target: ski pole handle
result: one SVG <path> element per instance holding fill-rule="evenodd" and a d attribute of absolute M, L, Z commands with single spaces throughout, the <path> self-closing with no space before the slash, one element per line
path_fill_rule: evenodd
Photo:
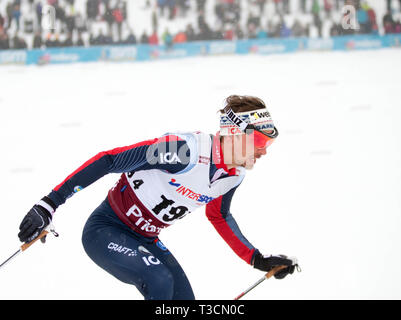
<path fill-rule="evenodd" d="M 56 237 L 60 236 L 59 235 L 54 229 L 54 228 L 50 223 L 49 228 L 49 232 L 48 230 L 43 230 L 39 235 L 39 236 L 30 242 L 29 243 L 25 243 L 19 247 L 19 249 L 12 255 L 6 260 L 2 263 L 0 264 L 0 268 L 1 268 L 6 264 L 13 259 L 22 252 L 29 248 L 32 244 L 34 244 L 37 240 L 42 239 L 50 232 Z"/>
<path fill-rule="evenodd" d="M 48 234 L 48 231 L 47 230 L 43 230 L 39 236 L 30 242 L 28 243 L 24 243 L 26 244 L 21 245 L 21 251 L 25 251 L 27 249 L 38 240 L 42 238 Z"/>
<path fill-rule="evenodd" d="M 281 266 L 277 266 L 275 267 L 267 273 L 266 272 L 265 278 L 268 279 L 273 276 L 278 272 L 283 269 L 287 268 L 287 266 L 283 265 Z"/>
<path fill-rule="evenodd" d="M 254 284 L 235 298 L 234 299 L 234 300 L 238 300 L 241 298 L 250 291 L 252 290 L 261 283 L 265 280 L 268 279 L 273 276 L 279 271 L 288 267 L 284 265 L 280 266 L 277 266 L 272 269 L 267 273 L 266 273 L 264 277 L 260 279 Z"/>

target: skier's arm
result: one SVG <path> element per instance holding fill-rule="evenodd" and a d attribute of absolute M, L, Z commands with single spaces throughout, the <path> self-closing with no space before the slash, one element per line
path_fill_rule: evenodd
<path fill-rule="evenodd" d="M 230 206 L 232 198 L 237 187 L 236 187 L 220 197 L 213 200 L 206 205 L 206 216 L 220 235 L 237 255 L 249 264 L 252 264 L 254 256 L 258 251 L 242 234 L 234 218 L 230 212 Z"/>
<path fill-rule="evenodd" d="M 115 173 L 128 172 L 138 170 L 159 169 L 174 173 L 184 170 L 189 163 L 190 156 L 190 152 L 185 140 L 175 135 L 169 135 L 159 138 L 145 141 L 129 146 L 113 149 L 109 151 L 101 152 L 87 161 L 72 173 L 51 191 L 48 196 L 43 197 L 37 204 L 36 203 L 24 218 L 20 226 L 19 238 L 23 242 L 34 240 L 50 223 L 55 210 L 76 192 L 88 186 L 108 173 Z M 171 158 L 160 157 L 158 156 L 169 154 Z M 178 158 L 179 161 L 169 161 Z M 176 156 L 179 152 L 180 157 Z"/>
<path fill-rule="evenodd" d="M 160 162 L 158 156 L 159 150 L 164 152 L 161 154 L 172 153 L 183 150 L 188 150 L 186 160 L 189 159 L 189 151 L 186 147 L 186 142 L 177 136 L 169 135 L 124 147 L 117 148 L 107 151 L 99 153 L 87 161 L 72 173 L 62 182 L 55 187 L 47 197 L 54 203 L 56 208 L 63 203 L 76 192 L 85 188 L 105 175 L 109 173 L 118 173 L 150 169 L 161 169 L 170 172 L 177 172 L 184 169 L 189 162 L 182 159 L 178 162 Z"/>
<path fill-rule="evenodd" d="M 275 278 L 282 279 L 289 274 L 292 274 L 297 266 L 297 261 L 295 257 L 289 258 L 284 255 L 263 255 L 256 249 L 250 243 L 242 234 L 237 224 L 229 211 L 232 198 L 236 188 L 230 189 L 230 191 L 216 199 L 208 203 L 206 207 L 206 214 L 209 220 L 214 226 L 217 231 L 232 249 L 235 253 L 249 264 L 262 271 L 269 271 L 276 266 L 286 265 L 288 267 L 275 274 Z"/>

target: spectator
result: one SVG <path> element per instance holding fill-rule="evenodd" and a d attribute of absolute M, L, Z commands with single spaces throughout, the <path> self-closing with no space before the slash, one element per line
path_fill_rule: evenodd
<path fill-rule="evenodd" d="M 369 18 L 366 8 L 364 5 L 361 5 L 358 9 L 356 14 L 357 16 L 357 21 L 359 25 L 360 29 L 359 28 L 359 33 L 364 34 L 370 33 L 371 29 L 370 25 Z"/>
<path fill-rule="evenodd" d="M 383 17 L 383 25 L 385 34 L 389 34 L 394 32 L 394 26 L 395 24 L 392 16 L 390 11 L 387 11 L 385 15 Z"/>
<path fill-rule="evenodd" d="M 253 23 L 249 23 L 247 27 L 247 34 L 249 39 L 256 39 L 257 37 L 257 29 L 255 24 Z"/>
<path fill-rule="evenodd" d="M 227 23 L 231 23 L 233 24 L 240 20 L 240 9 L 239 4 L 237 0 L 217 0 L 216 4 L 214 9 L 217 17 L 221 24 L 223 25 Z"/>
<path fill-rule="evenodd" d="M 153 30 L 158 30 L 158 18 L 157 14 L 155 10 L 153 10 L 152 13 L 152 18 L 151 16 L 152 22 L 152 26 Z"/>
<path fill-rule="evenodd" d="M 289 0 L 274 0 L 275 8 L 275 10 L 276 14 L 281 15 L 285 14 L 289 14 Z"/>
<path fill-rule="evenodd" d="M 12 8 L 12 18 L 15 19 L 17 28 L 17 31 L 19 31 L 20 25 L 21 12 L 20 8 L 20 4 L 17 2 L 15 2 Z"/>
<path fill-rule="evenodd" d="M 186 32 L 181 31 L 179 32 L 175 35 L 173 39 L 173 43 L 183 43 L 187 42 L 187 36 Z"/>
<path fill-rule="evenodd" d="M 147 34 L 146 31 L 143 31 L 143 32 L 140 38 L 140 43 L 143 44 L 147 44 L 149 43 L 149 39 Z"/>
<path fill-rule="evenodd" d="M 366 3 L 366 8 L 369 20 L 370 28 L 370 32 L 374 34 L 379 34 L 379 29 L 377 24 L 376 15 L 376 14 L 372 7 L 371 7 L 367 4 Z"/>
<path fill-rule="evenodd" d="M 113 44 L 113 40 L 110 29 L 107 34 L 104 34 L 103 30 L 102 29 L 98 37 L 97 41 L 98 45 L 111 45 Z"/>
<path fill-rule="evenodd" d="M 150 35 L 148 39 L 148 43 L 151 45 L 157 45 L 159 44 L 158 33 L 157 35 L 157 30 L 154 30 L 152 34 Z"/>
<path fill-rule="evenodd" d="M 48 48 L 60 47 L 61 45 L 60 41 L 59 40 L 59 35 L 57 33 L 53 34 L 54 33 L 49 33 L 45 42 L 45 46 Z"/>
<path fill-rule="evenodd" d="M 169 10 L 169 20 L 175 19 L 174 18 L 176 14 L 176 0 L 167 0 L 167 3 L 166 3 Z"/>
<path fill-rule="evenodd" d="M 260 15 L 263 16 L 266 3 L 266 0 L 256 0 L 256 2 L 259 7 Z"/>
<path fill-rule="evenodd" d="M 119 4 L 118 5 L 121 11 L 124 22 L 125 21 L 127 20 L 127 5 L 126 1 L 128 0 L 119 0 Z"/>
<path fill-rule="evenodd" d="M 239 23 L 237 23 L 235 29 L 235 38 L 238 40 L 240 40 L 244 38 L 245 36 Z"/>
<path fill-rule="evenodd" d="M 204 24 L 200 29 L 200 30 L 197 37 L 199 41 L 213 40 L 214 39 L 214 35 L 212 30 L 211 29 L 208 24 Z"/>
<path fill-rule="evenodd" d="M 78 12 L 74 17 L 74 24 L 75 28 L 78 32 L 79 33 L 86 32 L 87 30 L 86 22 L 82 15 Z"/>
<path fill-rule="evenodd" d="M 211 36 L 212 37 L 207 40 L 223 40 L 224 38 L 224 30 L 222 26 L 219 30 L 213 31 L 212 30 Z"/>
<path fill-rule="evenodd" d="M 16 35 L 13 39 L 13 49 L 27 49 L 27 45 L 24 39 L 18 35 Z"/>
<path fill-rule="evenodd" d="M 5 20 L 3 16 L 2 16 L 0 12 L 0 30 L 3 30 L 4 28 L 4 24 Z"/>
<path fill-rule="evenodd" d="M 182 17 L 186 17 L 188 11 L 190 7 L 189 1 L 187 0 L 177 0 L 177 6 L 179 10 L 179 15 Z"/>
<path fill-rule="evenodd" d="M 391 23 L 392 25 L 394 22 L 392 15 L 390 11 L 387 11 L 383 17 L 383 24 L 387 22 Z"/>
<path fill-rule="evenodd" d="M 87 0 L 86 6 L 86 10 L 88 21 L 95 20 L 98 14 L 98 0 Z"/>
<path fill-rule="evenodd" d="M 205 12 L 201 12 L 198 16 L 198 28 L 199 26 L 198 40 L 209 40 L 213 39 L 213 33 L 211 29 L 205 20 L 204 13 Z"/>
<path fill-rule="evenodd" d="M 194 30 L 191 24 L 188 24 L 185 31 L 186 40 L 189 42 L 191 41 L 195 41 L 196 39 L 196 35 Z"/>
<path fill-rule="evenodd" d="M 10 49 L 10 45 L 8 36 L 6 32 L 0 31 L 0 50 L 5 50 Z"/>
<path fill-rule="evenodd" d="M 280 37 L 284 38 L 292 36 L 291 35 L 291 29 L 289 28 L 284 20 L 285 19 L 281 19 L 280 26 Z"/>
<path fill-rule="evenodd" d="M 97 36 L 98 37 L 93 37 L 92 42 L 91 40 L 91 45 L 100 46 L 105 44 L 106 40 L 105 41 L 105 36 L 102 30 L 101 30 Z"/>
<path fill-rule="evenodd" d="M 321 19 L 320 16 L 320 5 L 318 0 L 313 0 L 312 8 L 313 22 L 316 27 L 318 31 L 318 36 L 321 37 L 322 37 L 322 28 L 323 24 Z"/>
<path fill-rule="evenodd" d="M 341 9 L 344 5 L 344 0 L 335 0 L 335 9 L 336 11 L 340 11 Z"/>
<path fill-rule="evenodd" d="M 173 44 L 173 37 L 167 28 L 166 28 L 161 37 L 162 40 L 164 44 L 167 48 L 171 48 Z M 154 41 L 152 40 L 151 40 L 149 41 Z M 156 43 L 155 43 L 153 44 L 158 44 Z"/>
<path fill-rule="evenodd" d="M 340 24 L 334 23 L 333 23 L 330 29 L 330 36 L 340 36 L 342 33 L 342 28 Z"/>
<path fill-rule="evenodd" d="M 198 13 L 205 10 L 205 8 L 206 0 L 196 0 L 196 9 Z"/>
<path fill-rule="evenodd" d="M 13 19 L 13 11 L 14 3 L 10 2 L 9 1 L 6 7 L 6 12 L 8 24 L 9 28 L 11 26 Z"/>
<path fill-rule="evenodd" d="M 145 0 L 145 4 L 144 9 L 148 9 L 152 7 L 151 6 L 150 0 Z"/>
<path fill-rule="evenodd" d="M 291 34 L 295 37 L 302 37 L 306 36 L 306 31 L 304 27 L 303 27 L 301 23 L 297 18 L 294 22 L 293 26 L 292 24 L 292 29 Z"/>
<path fill-rule="evenodd" d="M 62 43 L 62 46 L 65 47 L 71 47 L 75 44 L 73 44 L 72 33 L 69 32 L 66 38 Z"/>
<path fill-rule="evenodd" d="M 55 10 L 56 21 L 58 21 L 61 25 L 65 26 L 66 22 L 66 15 L 65 11 L 63 7 L 59 5 L 58 1 L 57 0 L 54 4 L 53 2 L 53 6 Z"/>
<path fill-rule="evenodd" d="M 300 8 L 302 13 L 306 13 L 306 0 L 299 0 L 300 2 Z"/>
<path fill-rule="evenodd" d="M 165 9 L 167 6 L 167 0 L 157 0 L 157 5 L 159 9 L 160 15 L 162 17 L 163 17 L 165 13 Z"/>
<path fill-rule="evenodd" d="M 234 32 L 233 28 L 231 24 L 228 24 L 225 29 L 224 32 L 223 36 L 224 40 L 234 40 Z"/>
<path fill-rule="evenodd" d="M 126 38 L 124 43 L 127 44 L 133 45 L 137 43 L 137 41 L 136 37 L 131 29 L 128 31 L 130 31 L 128 37 Z"/>
<path fill-rule="evenodd" d="M 267 30 L 269 39 L 270 38 L 276 38 L 280 36 L 280 26 L 273 23 L 273 21 L 269 20 L 268 23 Z"/>
<path fill-rule="evenodd" d="M 21 28 L 25 34 L 26 33 L 30 34 L 34 33 L 34 27 L 35 13 L 31 11 L 29 11 L 24 14 L 24 15 L 20 17 Z"/>
<path fill-rule="evenodd" d="M 247 27 L 249 27 L 249 24 L 253 24 L 256 28 L 260 27 L 260 22 L 261 17 L 259 16 L 257 16 L 252 13 L 250 13 L 247 20 Z"/>
<path fill-rule="evenodd" d="M 319 0 L 313 0 L 312 7 L 312 14 L 315 15 L 319 15 L 320 13 L 320 5 Z"/>
<path fill-rule="evenodd" d="M 214 8 L 214 11 L 218 20 L 222 22 L 223 22 L 224 18 L 224 10 L 223 3 L 221 1 L 217 1 Z M 204 12 L 203 10 L 202 12 Z"/>
<path fill-rule="evenodd" d="M 264 39 L 268 37 L 268 35 L 266 31 L 262 28 L 261 27 L 257 30 L 256 37 L 258 39 Z"/>
<path fill-rule="evenodd" d="M 333 6 L 332 0 L 324 0 L 324 9 L 326 13 L 326 18 L 330 18 L 331 14 L 331 13 Z"/>
<path fill-rule="evenodd" d="M 114 18 L 114 23 L 115 23 L 117 27 L 118 39 L 121 40 L 122 36 L 122 26 L 125 19 L 124 20 L 123 9 L 123 3 L 120 1 L 119 1 L 116 8 L 115 7 L 112 13 Z"/>
<path fill-rule="evenodd" d="M 94 46 L 97 45 L 96 40 L 96 39 L 93 34 L 90 34 L 89 40 L 89 44 L 90 46 Z"/>
<path fill-rule="evenodd" d="M 33 44 L 33 48 L 41 48 L 43 43 L 41 33 L 38 31 L 37 31 L 34 36 Z"/>
<path fill-rule="evenodd" d="M 72 33 L 76 27 L 75 22 L 76 24 L 76 16 L 74 4 L 75 1 L 73 0 L 68 0 L 67 2 L 68 4 L 66 8 L 65 18 L 65 22 L 66 26 L 68 32 Z"/>
<path fill-rule="evenodd" d="M 401 33 L 401 24 L 400 20 L 397 20 L 397 21 L 394 26 L 394 33 Z"/>
<path fill-rule="evenodd" d="M 112 30 L 112 26 L 115 20 L 114 19 L 113 14 L 113 10 L 110 6 L 110 4 L 111 3 L 107 2 L 104 4 L 106 5 L 105 9 L 105 13 L 103 17 L 104 21 L 107 23 L 109 32 L 113 31 Z"/>
<path fill-rule="evenodd" d="M 281 0 L 283 5 L 283 10 L 285 14 L 289 14 L 290 12 L 289 0 Z"/>
<path fill-rule="evenodd" d="M 388 11 L 392 12 L 392 0 L 386 0 L 387 10 Z M 400 9 L 401 11 L 401 0 L 398 0 Z"/>
<path fill-rule="evenodd" d="M 82 33 L 78 31 L 78 37 L 77 41 L 75 45 L 79 47 L 83 47 L 84 46 L 84 42 L 82 38 Z"/>
<path fill-rule="evenodd" d="M 42 4 L 41 2 L 37 2 L 35 8 L 35 12 L 37 19 L 38 25 L 41 26 L 42 20 Z"/>

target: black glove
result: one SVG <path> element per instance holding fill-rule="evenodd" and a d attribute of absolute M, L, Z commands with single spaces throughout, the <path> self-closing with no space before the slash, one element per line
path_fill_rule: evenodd
<path fill-rule="evenodd" d="M 52 219 L 52 214 L 55 211 L 56 207 L 52 201 L 48 198 L 44 197 L 38 204 L 34 205 L 32 209 L 28 212 L 20 224 L 18 236 L 21 242 L 30 242 L 40 235 L 40 234 L 50 223 Z"/>
<path fill-rule="evenodd" d="M 296 258 L 289 258 L 284 255 L 267 255 L 265 256 L 259 253 L 258 252 L 255 256 L 253 264 L 254 268 L 264 271 L 268 272 L 275 267 L 284 265 L 288 267 L 277 272 L 274 276 L 277 279 L 282 279 L 289 274 L 293 274 L 295 267 L 298 266 Z"/>

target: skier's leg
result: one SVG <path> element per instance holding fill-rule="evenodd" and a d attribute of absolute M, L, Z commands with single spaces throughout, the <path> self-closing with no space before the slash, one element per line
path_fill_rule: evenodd
<path fill-rule="evenodd" d="M 95 263 L 118 279 L 126 283 L 135 285 L 144 297 L 146 299 L 168 300 L 173 299 L 174 293 L 174 277 L 169 268 L 164 265 L 158 258 L 142 249 L 153 239 L 148 239 L 135 234 L 121 222 L 115 220 L 116 215 L 111 210 L 109 204 L 105 201 L 98 207 L 90 217 L 85 225 L 82 237 L 83 246 L 87 254 Z"/>
<path fill-rule="evenodd" d="M 173 279 L 173 292 L 172 299 L 177 300 L 193 300 L 195 299 L 193 291 L 189 281 L 184 271 L 179 263 L 168 249 L 163 245 L 159 239 L 155 239 L 151 245 L 147 243 L 146 247 L 152 255 L 158 259 L 169 271 Z"/>

